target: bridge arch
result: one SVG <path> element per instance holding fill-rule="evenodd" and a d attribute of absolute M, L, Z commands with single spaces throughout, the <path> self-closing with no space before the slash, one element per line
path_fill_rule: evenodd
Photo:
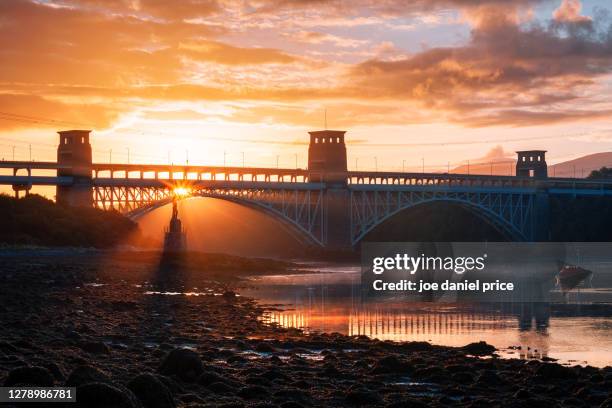
<path fill-rule="evenodd" d="M 194 191 L 191 197 L 212 198 L 235 203 L 242 206 L 256 210 L 268 216 L 282 228 L 299 242 L 311 246 L 324 246 L 321 240 L 317 235 L 318 230 L 315 225 L 301 223 L 299 217 L 292 217 L 290 213 L 281 210 L 266 200 L 257 200 L 248 195 L 238 194 L 229 190 L 210 190 L 205 189 Z M 172 197 L 167 197 L 136 209 L 127 213 L 128 218 L 136 221 L 145 215 L 172 202 Z"/>
<path fill-rule="evenodd" d="M 473 215 L 485 222 L 492 227 L 508 240 L 521 242 L 530 240 L 530 234 L 533 229 L 532 218 L 533 207 L 531 197 L 527 195 L 517 198 L 522 204 L 513 209 L 511 204 L 515 198 L 511 195 L 504 197 L 499 196 L 491 200 L 476 200 L 468 194 L 423 195 L 418 193 L 415 198 L 411 193 L 411 199 L 403 201 L 398 197 L 389 204 L 389 196 L 387 193 L 387 207 L 393 207 L 379 212 L 377 208 L 370 214 L 359 213 L 358 207 L 364 199 L 363 195 L 360 199 L 351 198 L 352 216 L 351 229 L 353 247 L 357 246 L 368 234 L 381 225 L 404 211 L 434 203 L 448 203 L 457 205 L 467 210 Z M 515 214 L 517 209 L 521 210 L 519 214 Z M 509 200 L 510 204 L 504 202 Z"/>

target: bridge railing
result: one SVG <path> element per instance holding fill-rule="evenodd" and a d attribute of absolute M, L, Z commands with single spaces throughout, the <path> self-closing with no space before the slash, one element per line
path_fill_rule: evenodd
<path fill-rule="evenodd" d="M 538 179 L 526 177 L 508 176 L 475 175 L 444 173 L 412 173 L 390 172 L 347 172 L 347 182 L 351 185 L 395 185 L 418 186 L 423 185 L 438 186 L 486 187 L 509 188 L 541 188 L 571 190 L 599 190 L 612 191 L 612 181 L 584 179 L 558 178 L 552 178 Z"/>
<path fill-rule="evenodd" d="M 137 164 L 129 165 L 113 164 L 94 164 L 92 168 L 92 178 L 132 178 L 164 180 L 213 180 L 267 182 L 308 182 L 309 171 L 302 169 L 263 168 L 247 167 L 194 166 L 184 165 L 146 165 Z"/>

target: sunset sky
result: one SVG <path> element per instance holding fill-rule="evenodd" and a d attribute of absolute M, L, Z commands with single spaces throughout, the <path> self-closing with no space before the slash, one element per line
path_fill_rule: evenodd
<path fill-rule="evenodd" d="M 11 159 L 28 160 L 30 143 L 34 160 L 54 160 L 57 130 L 77 128 L 93 129 L 94 161 L 113 161 L 126 161 L 129 148 L 131 162 L 185 163 L 187 153 L 191 164 L 223 164 L 242 165 L 243 152 L 247 166 L 273 166 L 290 167 L 307 165 L 307 131 L 324 128 L 325 109 L 329 128 L 348 130 L 349 168 L 373 169 L 376 156 L 379 170 L 406 169 L 421 169 L 423 157 L 428 170 L 435 171 L 470 160 L 500 160 L 519 149 L 547 149 L 551 164 L 596 151 L 612 151 L 612 7 L 608 0 L 410 0 L 189 0 L 183 1 L 145 0 L 1 0 L 0 9 L 0 158 Z"/>

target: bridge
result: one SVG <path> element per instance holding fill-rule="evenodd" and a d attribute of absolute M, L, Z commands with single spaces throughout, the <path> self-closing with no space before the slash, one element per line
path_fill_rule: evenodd
<path fill-rule="evenodd" d="M 177 191 L 186 191 L 192 196 L 211 197 L 230 201 L 262 211 L 278 220 L 299 239 L 307 244 L 333 249 L 354 249 L 370 231 L 403 210 L 436 202 L 450 202 L 465 208 L 492 226 L 510 241 L 546 241 L 549 237 L 549 199 L 553 195 L 580 196 L 612 196 L 612 182 L 591 180 L 548 177 L 544 151 L 537 150 L 517 152 L 516 176 L 494 176 L 440 173 L 348 171 L 344 131 L 328 130 L 309 132 L 308 169 L 141 164 L 127 164 L 93 163 L 89 130 L 59 131 L 59 142 L 56 162 L 0 161 L 0 168 L 10 174 L 0 175 L 0 184 L 12 186 L 17 197 L 22 191 L 27 194 L 33 186 L 55 186 L 57 202 L 75 206 L 91 206 L 106 210 L 115 210 L 135 219 L 169 202 Z"/>

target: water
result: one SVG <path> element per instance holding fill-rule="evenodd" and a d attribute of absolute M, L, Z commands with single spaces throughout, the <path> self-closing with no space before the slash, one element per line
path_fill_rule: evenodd
<path fill-rule="evenodd" d="M 256 298 L 260 303 L 270 306 L 271 311 L 264 316 L 264 320 L 285 327 L 301 328 L 309 332 L 336 332 L 349 335 L 364 335 L 382 340 L 401 341 L 426 341 L 437 345 L 462 346 L 472 342 L 483 340 L 499 349 L 499 354 L 505 358 L 539 359 L 546 358 L 558 359 L 560 363 L 600 366 L 612 365 L 612 304 L 602 316 L 601 307 L 594 310 L 588 305 L 572 305 L 540 303 L 524 304 L 446 304 L 389 301 L 362 301 L 359 288 L 360 280 L 360 270 L 358 266 L 339 267 L 331 266 L 321 266 L 303 274 L 266 276 L 251 278 L 252 286 L 240 292 L 245 295 Z"/>

